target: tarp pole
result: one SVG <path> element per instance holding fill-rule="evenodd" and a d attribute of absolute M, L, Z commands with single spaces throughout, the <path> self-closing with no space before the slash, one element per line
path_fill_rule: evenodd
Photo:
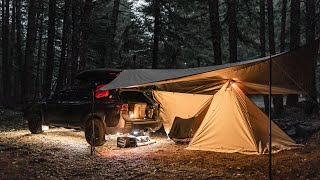
<path fill-rule="evenodd" d="M 91 111 L 92 110 L 91 114 L 92 118 L 91 116 L 92 120 L 91 119 L 92 123 L 91 121 L 92 125 L 92 129 L 91 140 L 91 156 L 94 155 L 95 155 L 95 146 L 93 145 L 95 140 L 95 131 L 94 133 L 95 127 L 94 116 L 94 107 L 95 101 L 94 103 L 95 96 L 95 92 L 96 91 L 92 90 L 92 107 Z"/>
<path fill-rule="evenodd" d="M 272 61 L 271 55 L 270 53 L 269 66 L 269 113 L 268 111 L 269 119 L 269 179 L 271 180 L 272 178 L 272 134 L 271 123 L 272 125 L 271 111 L 272 95 L 272 64 L 271 59 Z"/>

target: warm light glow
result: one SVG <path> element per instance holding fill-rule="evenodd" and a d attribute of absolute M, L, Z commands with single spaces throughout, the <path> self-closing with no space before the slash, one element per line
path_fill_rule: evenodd
<path fill-rule="evenodd" d="M 132 118 L 134 117 L 133 111 L 132 113 L 130 110 L 129 115 L 129 117 Z"/>
<path fill-rule="evenodd" d="M 230 83 L 231 83 L 232 88 L 233 87 L 236 87 L 237 79 L 238 78 L 233 78 Z"/>
<path fill-rule="evenodd" d="M 227 91 L 231 91 L 231 86 L 233 85 L 233 81 L 229 81 L 229 83 L 225 90 Z"/>
<path fill-rule="evenodd" d="M 49 130 L 49 126 L 42 125 L 42 130 L 44 131 L 48 131 Z"/>

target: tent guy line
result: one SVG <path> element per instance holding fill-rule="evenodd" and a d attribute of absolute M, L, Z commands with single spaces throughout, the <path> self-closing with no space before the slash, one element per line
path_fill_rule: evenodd
<path fill-rule="evenodd" d="M 282 68 L 279 64 L 275 62 L 275 66 L 276 65 L 280 68 L 281 68 L 284 73 L 288 78 L 292 80 L 293 84 L 294 82 L 296 86 L 302 91 L 303 91 L 303 93 L 309 97 L 313 102 L 313 104 L 314 102 L 319 109 L 320 107 L 320 106 L 316 99 L 315 99 L 312 97 L 311 96 L 308 92 L 299 85 L 298 82 L 295 81 L 284 69 L 285 68 Z M 320 46 L 319 47 L 320 49 Z"/>

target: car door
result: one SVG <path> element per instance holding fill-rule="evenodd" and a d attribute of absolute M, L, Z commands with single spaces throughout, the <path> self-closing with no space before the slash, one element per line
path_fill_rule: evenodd
<path fill-rule="evenodd" d="M 52 96 L 47 102 L 46 109 L 47 109 L 46 118 L 50 124 L 55 125 L 63 125 L 62 121 L 63 117 L 64 109 L 62 106 L 62 102 L 65 96 L 65 91 L 62 91 Z"/>
<path fill-rule="evenodd" d="M 68 124 L 69 127 L 73 127 L 76 128 L 80 127 L 82 118 L 87 114 L 89 113 L 91 105 L 90 91 L 81 89 L 77 89 L 73 90 L 68 91 L 68 97 L 66 97 L 66 101 L 64 103 L 63 101 L 64 107 L 64 116 L 65 120 Z"/>

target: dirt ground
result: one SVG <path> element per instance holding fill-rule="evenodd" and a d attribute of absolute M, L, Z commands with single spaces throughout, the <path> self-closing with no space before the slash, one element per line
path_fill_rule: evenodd
<path fill-rule="evenodd" d="M 157 141 L 151 145 L 132 148 L 120 148 L 116 147 L 116 135 L 107 136 L 109 139 L 107 143 L 101 147 L 96 148 L 96 155 L 90 155 L 90 147 L 86 142 L 82 131 L 69 130 L 61 128 L 53 128 L 43 134 L 33 135 L 27 130 L 25 122 L 21 119 L 20 114 L 13 113 L 5 116 L 0 113 L 0 179 L 119 179 L 246 179 L 268 179 L 268 155 L 246 155 L 235 153 L 231 154 L 200 151 L 191 151 L 185 149 L 186 145 L 178 145 L 167 139 L 164 134 L 158 133 L 151 138 Z M 273 176 L 276 179 L 320 179 L 320 131 L 308 139 L 304 148 L 287 151 L 283 151 L 272 156 Z M 9 116 L 10 121 L 3 121 L 8 118 Z"/>

